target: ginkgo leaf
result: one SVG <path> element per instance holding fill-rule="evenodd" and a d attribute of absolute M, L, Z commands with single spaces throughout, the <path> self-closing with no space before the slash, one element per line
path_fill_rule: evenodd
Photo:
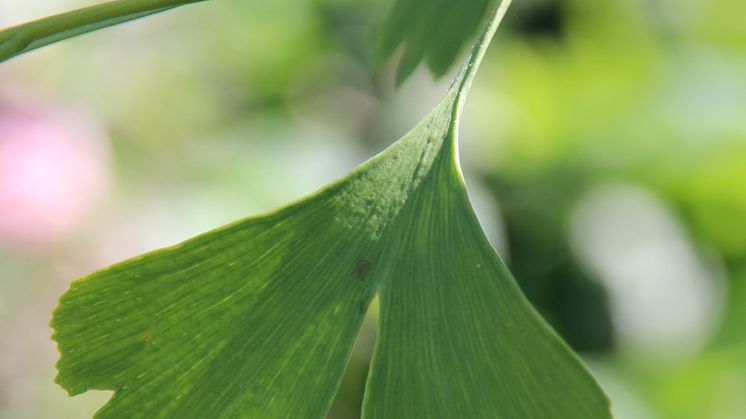
<path fill-rule="evenodd" d="M 578 359 L 530 306 L 484 236 L 470 206 L 456 158 L 456 131 L 464 97 L 491 37 L 510 0 L 505 0 L 474 48 L 468 62 L 441 103 L 407 135 L 336 183 L 297 203 L 267 215 L 243 220 L 171 247 L 131 259 L 75 281 L 61 299 L 52 321 L 60 353 L 58 383 L 74 395 L 93 389 L 115 390 L 114 396 L 96 417 L 104 418 L 323 418 L 336 391 L 367 306 L 376 295 L 381 300 L 380 329 L 362 412 L 365 418 L 610 418 L 607 399 Z"/>
<path fill-rule="evenodd" d="M 0 62 L 56 42 L 101 29 L 169 10 L 179 6 L 204 1 L 206 0 L 115 0 L 52 16 L 5 29 L 0 32 Z"/>
<path fill-rule="evenodd" d="M 439 151 L 419 190 L 410 197 L 382 239 L 388 246 L 383 256 L 385 281 L 379 292 L 381 317 L 377 345 L 373 358 L 364 407 L 365 418 L 609 418 L 607 403 L 593 381 L 563 343 L 529 305 L 502 262 L 497 257 L 483 234 L 469 203 L 451 147 Z M 444 142 L 452 142 L 452 133 Z"/>
<path fill-rule="evenodd" d="M 397 48 L 403 45 L 404 49 L 397 73 L 397 83 L 401 84 L 415 69 L 421 61 L 426 60 L 433 74 L 437 77 L 444 75 L 455 61 L 462 47 L 477 31 L 480 23 L 489 12 L 489 7 L 495 0 L 461 0 L 457 1 L 441 0 L 428 1 L 418 0 L 396 0 L 382 29 L 376 53 L 377 60 L 382 63 L 389 59 Z"/>

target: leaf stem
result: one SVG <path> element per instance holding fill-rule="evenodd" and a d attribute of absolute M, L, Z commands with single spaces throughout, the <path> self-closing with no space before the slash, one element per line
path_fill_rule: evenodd
<path fill-rule="evenodd" d="M 168 10 L 183 5 L 199 2 L 206 0 L 115 0 L 108 2 L 83 8 L 29 22 L 8 28 L 0 31 L 0 63 L 22 54 L 47 45 L 83 34 Z"/>
<path fill-rule="evenodd" d="M 471 49 L 468 60 L 462 68 L 451 86 L 451 91 L 455 92 L 453 115 L 453 121 L 458 121 L 461 112 L 468 92 L 478 69 L 484 57 L 494 35 L 497 29 L 500 25 L 512 1 L 513 0 L 500 0 L 499 4 L 495 6 L 494 10 Z"/>
<path fill-rule="evenodd" d="M 459 72 L 452 84 L 445 100 L 450 102 L 450 117 L 449 134 L 446 139 L 449 144 L 449 151 L 453 154 L 455 167 L 463 183 L 463 175 L 459 161 L 458 137 L 460 118 L 466 98 L 475 76 L 496 31 L 503 19 L 510 5 L 513 0 L 500 0 L 494 9 L 472 47 L 470 51 L 468 59 Z"/>

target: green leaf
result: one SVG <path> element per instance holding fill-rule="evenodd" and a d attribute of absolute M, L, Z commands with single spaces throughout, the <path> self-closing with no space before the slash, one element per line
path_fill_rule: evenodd
<path fill-rule="evenodd" d="M 443 76 L 454 63 L 462 46 L 477 32 L 480 23 L 488 13 L 493 0 L 461 0 L 457 1 L 443 0 L 424 1 L 420 0 L 397 0 L 388 16 L 379 40 L 376 56 L 379 63 L 383 63 L 389 59 L 400 45 L 404 44 L 404 49 L 397 73 L 397 83 L 401 84 L 415 69 L 421 61 L 426 60 L 433 74 L 437 77 Z"/>
<path fill-rule="evenodd" d="M 0 31 L 0 62 L 4 61 L 44 46 L 90 32 L 161 12 L 183 5 L 199 2 L 206 0 L 116 0 L 52 16 L 9 28 Z"/>
<path fill-rule="evenodd" d="M 610 418 L 607 399 L 577 358 L 532 309 L 485 238 L 469 204 L 456 156 L 456 129 L 464 98 L 489 41 L 508 5 L 506 0 L 496 13 L 444 100 L 405 137 L 343 178 L 304 200 L 264 216 L 246 219 L 179 244 L 115 265 L 74 282 L 62 297 L 52 321 L 60 353 L 58 382 L 73 395 L 95 388 L 116 391 L 109 403 L 96 416 L 100 418 L 323 418 L 340 381 L 357 332 L 371 299 L 378 295 L 381 302 L 380 328 L 363 408 L 365 418 Z"/>

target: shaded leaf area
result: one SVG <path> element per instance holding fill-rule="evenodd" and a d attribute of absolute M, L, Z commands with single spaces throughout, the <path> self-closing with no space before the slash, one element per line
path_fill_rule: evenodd
<path fill-rule="evenodd" d="M 115 390 L 112 400 L 96 415 L 100 418 L 319 418 L 324 416 L 338 386 L 354 340 L 370 301 L 377 295 L 381 300 L 380 328 L 367 385 L 362 415 L 367 418 L 569 418 L 610 418 L 607 399 L 576 357 L 529 305 L 505 267 L 486 240 L 469 204 L 456 158 L 456 126 L 464 95 L 507 4 L 507 0 L 481 37 L 469 61 L 442 102 L 405 137 L 337 182 L 293 205 L 264 216 L 250 218 L 200 236 L 179 245 L 129 260 L 74 282 L 61 299 L 52 321 L 61 356 L 57 381 L 73 395 L 92 389 Z"/>
<path fill-rule="evenodd" d="M 402 83 L 415 69 L 420 62 L 426 61 L 433 74 L 437 77 L 443 76 L 454 63 L 461 49 L 477 31 L 480 23 L 488 13 L 493 0 L 464 0 L 458 1 L 438 0 L 432 1 L 410 0 L 397 0 L 387 18 L 381 33 L 376 54 L 378 61 L 382 63 L 388 60 L 399 46 L 403 45 L 404 50 L 397 74 L 397 83 Z"/>
<path fill-rule="evenodd" d="M 0 31 L 0 62 L 4 61 L 47 45 L 87 33 L 151 15 L 175 8 L 183 5 L 200 2 L 206 0 L 116 0 L 75 10 L 12 27 Z"/>

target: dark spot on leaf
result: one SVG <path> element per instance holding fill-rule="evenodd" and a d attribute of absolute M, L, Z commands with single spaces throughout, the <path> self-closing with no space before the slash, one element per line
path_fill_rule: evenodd
<path fill-rule="evenodd" d="M 371 268 L 371 263 L 367 259 L 361 258 L 357 260 L 357 261 L 352 273 L 353 277 L 361 281 L 365 281 L 366 280 Z"/>
<path fill-rule="evenodd" d="M 148 332 L 143 332 L 145 333 L 141 334 L 140 339 L 142 342 L 146 344 L 150 342 L 152 338 L 151 334 Z"/>

